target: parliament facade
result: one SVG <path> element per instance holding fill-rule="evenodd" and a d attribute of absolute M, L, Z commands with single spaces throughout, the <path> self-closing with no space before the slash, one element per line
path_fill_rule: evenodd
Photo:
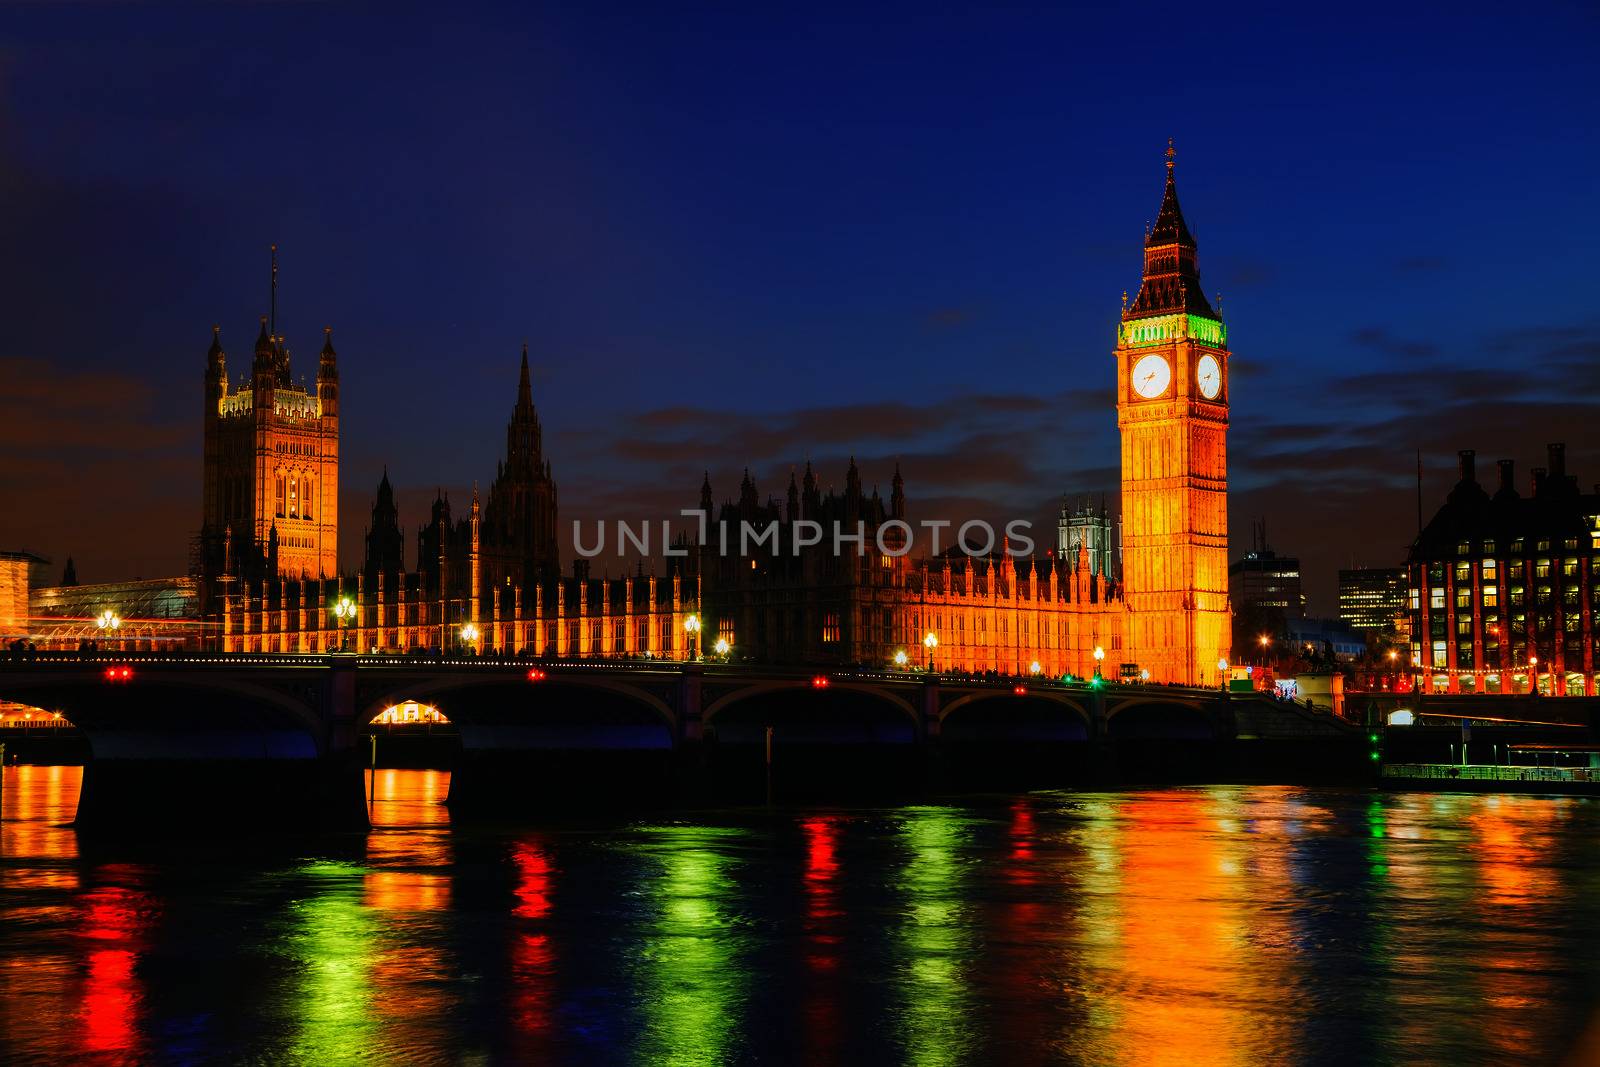
<path fill-rule="evenodd" d="M 1196 243 L 1179 208 L 1170 146 L 1160 211 L 1144 242 L 1142 280 L 1134 299 L 1124 298 L 1113 351 L 1122 472 L 1120 556 L 1113 563 L 1107 514 L 1092 516 L 1099 537 L 1081 536 L 1042 556 L 1014 557 L 1002 551 L 913 555 L 885 550 L 911 516 L 903 478 L 895 469 L 888 499 L 866 489 L 852 459 L 841 491 L 822 492 L 812 467 L 791 476 L 784 500 L 761 497 L 748 473 L 736 496 L 717 505 L 707 478 L 698 507 L 706 519 L 790 528 L 800 520 L 863 530 L 865 551 L 787 542 L 757 556 L 729 556 L 697 538 L 615 576 L 594 577 L 587 559 L 562 570 L 556 484 L 531 391 L 525 346 L 503 457 L 485 499 L 475 489 L 463 508 L 441 493 L 415 537 L 412 563 L 387 470 L 376 490 L 360 568 L 341 574 L 337 564 L 339 360 L 326 331 L 313 386 L 295 380 L 285 339 L 264 318 L 246 377 L 231 381 L 217 329 L 204 368 L 204 471 L 196 615 L 183 643 L 228 652 L 437 651 L 536 657 L 633 656 L 680 658 L 711 653 L 725 639 L 730 658 L 774 663 L 890 665 L 952 670 L 1136 677 L 1158 682 L 1217 684 L 1230 641 L 1226 519 L 1229 358 L 1226 326 L 1200 287 Z"/>

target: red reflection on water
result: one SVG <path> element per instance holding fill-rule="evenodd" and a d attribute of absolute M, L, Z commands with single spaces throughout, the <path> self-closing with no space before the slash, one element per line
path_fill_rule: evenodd
<path fill-rule="evenodd" d="M 1034 855 L 1035 822 L 1032 806 L 1026 798 L 1020 798 L 1011 805 L 1011 820 L 1008 832 L 1010 844 L 1009 858 L 1011 862 L 1006 867 L 1006 877 L 1008 881 L 1020 885 L 1032 884 L 1036 879 L 1031 862 Z"/>
<path fill-rule="evenodd" d="M 806 849 L 805 883 L 806 907 L 804 926 L 807 936 L 805 957 L 810 975 L 804 1005 L 808 1062 L 822 1062 L 835 1058 L 840 1043 L 838 973 L 841 968 L 839 921 L 843 914 L 837 903 L 837 880 L 840 868 L 837 857 L 838 821 L 833 815 L 806 818 L 801 823 Z"/>
<path fill-rule="evenodd" d="M 516 926 L 511 952 L 513 990 L 511 1012 L 514 1029 L 521 1040 L 517 1058 L 525 1061 L 537 1059 L 533 1052 L 553 1030 L 555 956 L 554 945 L 545 924 L 551 913 L 554 866 L 546 848 L 535 840 L 522 840 L 513 844 L 512 859 L 519 878 L 513 892 L 518 902 L 513 910 Z"/>
<path fill-rule="evenodd" d="M 141 892 L 123 885 L 107 884 L 85 893 L 80 935 L 90 943 L 86 956 L 82 990 L 79 997 L 80 1045 L 84 1053 L 120 1053 L 138 1055 L 139 1036 L 138 1019 L 144 992 L 135 970 L 148 922 L 146 914 L 150 903 Z M 125 880 L 134 870 L 123 865 L 111 865 L 96 872 L 96 879 Z"/>

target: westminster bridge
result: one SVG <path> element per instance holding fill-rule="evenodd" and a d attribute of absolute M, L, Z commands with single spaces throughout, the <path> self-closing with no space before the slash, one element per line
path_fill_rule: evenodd
<path fill-rule="evenodd" d="M 89 746 L 78 823 L 164 826 L 256 820 L 280 826 L 364 823 L 362 772 L 373 758 L 370 723 L 386 709 L 411 700 L 436 707 L 460 735 L 449 801 L 458 810 L 494 811 L 528 802 L 571 814 L 594 802 L 711 798 L 715 783 L 742 797 L 778 781 L 783 796 L 945 786 L 1006 789 L 1127 780 L 1297 779 L 1308 769 L 1347 776 L 1362 768 L 1364 731 L 1320 711 L 1251 693 L 1088 680 L 987 679 L 913 671 L 765 667 L 661 660 L 513 661 L 346 655 L 38 653 L 0 662 L 0 698 L 60 713 L 85 735 Z"/>

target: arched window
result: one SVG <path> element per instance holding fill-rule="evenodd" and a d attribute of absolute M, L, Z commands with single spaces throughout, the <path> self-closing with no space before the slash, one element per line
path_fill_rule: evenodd
<path fill-rule="evenodd" d="M 313 521 L 316 515 L 313 503 L 312 481 L 310 476 L 306 475 L 302 480 L 301 505 L 303 517 L 309 521 Z"/>
<path fill-rule="evenodd" d="M 284 475 L 280 474 L 276 477 L 275 498 L 275 514 L 280 517 L 286 515 L 286 483 Z"/>

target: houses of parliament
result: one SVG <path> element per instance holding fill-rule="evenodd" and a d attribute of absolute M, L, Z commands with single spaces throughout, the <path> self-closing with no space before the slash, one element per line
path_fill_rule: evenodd
<path fill-rule="evenodd" d="M 199 626 L 184 642 L 222 651 L 316 653 L 340 648 L 401 654 L 418 649 L 536 657 L 691 657 L 727 640 L 732 657 L 770 663 L 887 665 L 896 661 L 943 670 L 1122 676 L 1185 684 L 1217 684 L 1230 641 L 1226 554 L 1228 354 L 1226 326 L 1200 287 L 1196 243 L 1181 212 L 1170 145 L 1160 210 L 1144 241 L 1142 281 L 1132 301 L 1125 296 L 1113 348 L 1121 455 L 1122 566 L 1119 574 L 1087 544 L 1030 558 L 950 552 L 925 558 L 783 542 L 777 552 L 737 558 L 685 541 L 652 564 L 638 561 L 616 576 L 593 576 L 586 559 L 562 568 L 556 480 L 545 451 L 524 348 L 502 456 L 486 495 L 455 503 L 439 493 L 409 555 L 387 469 L 375 490 L 360 569 L 341 575 L 337 562 L 340 376 L 331 330 L 325 332 L 312 385 L 295 379 L 284 337 L 263 317 L 246 374 L 231 380 L 220 331 L 214 331 L 204 368 L 204 481 L 195 610 Z M 700 486 L 699 509 L 713 522 L 860 524 L 870 550 L 880 532 L 903 528 L 913 508 L 898 467 L 884 499 L 851 460 L 839 491 L 824 491 L 810 463 L 791 476 L 782 498 L 762 496 L 750 475 L 719 505 L 708 477 Z"/>

